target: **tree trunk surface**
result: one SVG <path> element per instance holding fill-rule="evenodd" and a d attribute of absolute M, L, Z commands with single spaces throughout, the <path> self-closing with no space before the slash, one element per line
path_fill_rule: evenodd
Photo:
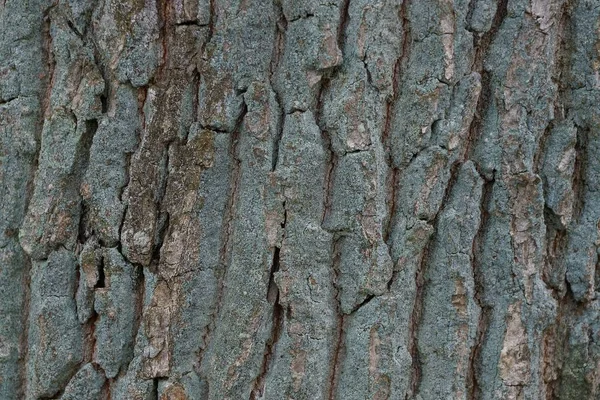
<path fill-rule="evenodd" d="M 0 399 L 279 400 L 600 399 L 600 16 L 600 0 L 3 0 L 0 15 Z"/>

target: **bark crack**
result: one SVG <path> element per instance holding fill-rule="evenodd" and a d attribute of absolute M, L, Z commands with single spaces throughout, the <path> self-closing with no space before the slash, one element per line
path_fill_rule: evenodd
<path fill-rule="evenodd" d="M 337 282 L 340 274 L 339 266 L 341 253 L 339 238 L 339 236 L 335 237 L 334 238 L 332 246 L 334 279 L 333 285 L 335 292 L 335 305 L 337 318 L 336 335 L 333 357 L 331 365 L 328 394 L 327 399 L 330 400 L 335 400 L 335 397 L 339 380 L 341 361 L 343 356 L 345 345 L 344 329 L 346 316 L 342 312 L 341 308 L 340 289 Z"/>
<path fill-rule="evenodd" d="M 473 400 L 480 398 L 481 394 L 481 390 L 479 384 L 477 370 L 483 341 L 489 325 L 490 317 L 490 307 L 484 303 L 483 298 L 484 283 L 482 273 L 481 262 L 480 258 L 484 247 L 484 239 L 490 215 L 489 212 L 494 180 L 488 181 L 482 176 L 484 182 L 480 206 L 480 223 L 472 243 L 472 250 L 471 263 L 474 282 L 474 300 L 480 309 L 480 313 L 474 345 L 471 350 L 469 358 L 469 365 L 467 373 L 467 388 L 469 388 L 466 399 Z"/>
<path fill-rule="evenodd" d="M 262 362 L 259 374 L 254 381 L 253 388 L 250 395 L 250 400 L 256 400 L 261 399 L 264 394 L 266 379 L 272 363 L 275 350 L 277 344 L 283 328 L 284 311 L 279 301 L 279 291 L 275 279 L 275 274 L 279 271 L 280 263 L 280 247 L 276 247 L 273 251 L 273 256 L 268 286 L 267 293 L 267 301 L 273 306 L 272 317 L 272 323 L 270 336 L 266 343 Z M 284 211 L 284 220 L 281 226 L 285 233 L 286 212 Z M 284 203 L 284 209 L 285 211 L 285 201 Z"/>
<path fill-rule="evenodd" d="M 279 148 L 283 132 L 285 121 L 285 110 L 283 104 L 281 95 L 274 84 L 274 76 L 277 70 L 279 69 L 281 60 L 285 47 L 285 38 L 288 23 L 283 12 L 281 1 L 274 0 L 274 5 L 277 11 L 278 16 L 278 20 L 275 24 L 275 35 L 271 59 L 269 66 L 269 84 L 275 94 L 276 99 L 279 109 L 280 117 L 275 138 L 274 139 L 271 172 L 275 171 L 278 162 Z"/>
<path fill-rule="evenodd" d="M 433 228 L 433 232 L 428 241 L 423 251 L 419 265 L 415 273 L 416 292 L 413 309 L 409 323 L 409 343 L 408 347 L 412 358 L 411 378 L 410 380 L 408 398 L 414 397 L 419 391 L 422 376 L 420 355 L 418 347 L 418 337 L 423 309 L 423 302 L 425 295 L 426 288 L 425 276 L 429 262 L 429 259 L 432 249 L 438 236 L 438 230 L 439 218 L 448 202 L 450 194 L 458 178 L 458 173 L 463 162 L 456 161 L 451 167 L 450 177 L 445 189 L 443 200 L 433 219 L 430 223 Z"/>

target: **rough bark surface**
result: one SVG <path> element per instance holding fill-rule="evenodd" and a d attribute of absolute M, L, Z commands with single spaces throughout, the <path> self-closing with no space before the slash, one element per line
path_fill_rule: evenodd
<path fill-rule="evenodd" d="M 0 13 L 0 399 L 280 400 L 600 399 L 600 1 L 591 0 L 3 0 Z"/>

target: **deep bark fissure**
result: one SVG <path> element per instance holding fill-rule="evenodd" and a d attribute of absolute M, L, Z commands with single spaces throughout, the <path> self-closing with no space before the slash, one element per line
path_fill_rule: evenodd
<path fill-rule="evenodd" d="M 280 263 L 280 247 L 276 247 L 273 251 L 273 255 L 267 290 L 267 301 L 273 306 L 272 315 L 271 330 L 270 335 L 266 342 L 259 374 L 254 381 L 253 387 L 250 396 L 250 400 L 257 400 L 263 397 L 266 381 L 266 377 L 269 372 L 276 346 L 280 337 L 283 326 L 283 316 L 284 312 L 283 308 L 279 302 L 279 291 L 275 279 L 275 274 L 279 271 Z M 285 215 L 284 220 L 281 225 L 285 233 Z M 285 211 L 285 203 L 283 206 Z"/>
<path fill-rule="evenodd" d="M 340 16 L 338 28 L 338 33 L 337 38 L 338 46 L 344 54 L 345 46 L 345 37 L 347 28 L 350 18 L 349 12 L 350 4 L 350 0 L 343 0 L 340 9 Z"/>
<path fill-rule="evenodd" d="M 489 52 L 493 40 L 499 30 L 507 15 L 507 10 L 508 0 L 499 0 L 495 14 L 492 23 L 491 28 L 481 36 L 473 35 L 473 47 L 475 51 L 475 56 L 471 67 L 471 71 L 477 71 L 481 77 L 481 90 L 476 105 L 474 116 L 469 127 L 463 159 L 467 160 L 472 158 L 473 152 L 483 129 L 485 114 L 491 101 L 495 101 L 492 73 L 484 69 L 484 65 L 485 59 Z"/>
<path fill-rule="evenodd" d="M 217 17 L 216 0 L 209 0 L 209 14 L 208 29 L 208 33 L 206 39 L 202 44 L 200 54 L 201 57 L 205 57 L 205 52 L 207 47 L 210 43 L 215 32 L 215 28 Z"/>
<path fill-rule="evenodd" d="M 489 212 L 492 195 L 494 180 L 489 181 L 484 181 L 482 192 L 480 207 L 480 222 L 472 243 L 471 257 L 470 261 L 473 275 L 474 285 L 474 299 L 480 310 L 480 312 L 474 344 L 471 350 L 469 358 L 469 367 L 467 373 L 467 387 L 470 389 L 467 395 L 467 399 L 474 400 L 481 397 L 481 392 L 478 380 L 478 365 L 483 341 L 489 325 L 490 317 L 490 312 L 489 307 L 484 303 L 482 291 L 484 287 L 484 283 L 482 273 L 481 256 L 484 246 L 484 240 L 490 216 Z"/>
<path fill-rule="evenodd" d="M 487 56 L 491 44 L 507 16 L 508 10 L 508 0 L 499 0 L 497 4 L 496 12 L 493 18 L 490 29 L 481 36 L 475 35 L 473 37 L 474 43 L 475 55 L 471 71 L 484 71 L 484 67 L 485 57 Z"/>
<path fill-rule="evenodd" d="M 583 128 L 576 126 L 577 130 L 577 138 L 575 146 L 576 155 L 575 160 L 574 171 L 572 184 L 575 196 L 574 195 L 575 201 L 573 205 L 573 220 L 579 222 L 583 211 L 586 187 L 586 172 L 588 160 L 587 150 L 589 133 L 589 129 Z"/>
<path fill-rule="evenodd" d="M 373 299 L 377 296 L 370 294 L 372 295 L 367 295 L 364 300 L 355 306 L 354 307 L 350 312 L 348 315 L 351 315 L 355 313 L 361 309 L 363 307 L 370 303 L 372 299 Z"/>
<path fill-rule="evenodd" d="M 275 34 L 271 59 L 269 66 L 269 80 L 270 86 L 274 93 L 279 109 L 279 120 L 273 146 L 272 162 L 271 171 L 276 171 L 279 155 L 279 149 L 285 122 L 285 115 L 286 115 L 281 95 L 274 84 L 274 75 L 280 67 L 281 58 L 285 49 L 285 37 L 287 29 L 287 21 L 283 12 L 281 1 L 273 0 L 274 7 L 277 11 L 278 19 L 275 24 Z"/>
<path fill-rule="evenodd" d="M 408 348 L 412 359 L 411 376 L 407 398 L 413 398 L 419 391 L 422 376 L 421 363 L 421 359 L 419 350 L 418 337 L 423 310 L 425 294 L 427 288 L 425 276 L 430 259 L 429 259 L 438 236 L 438 231 L 439 217 L 442 213 L 458 178 L 458 173 L 463 162 L 456 161 L 451 167 L 450 177 L 446 185 L 441 205 L 430 223 L 433 228 L 433 233 L 429 238 L 422 252 L 420 261 L 416 270 L 414 279 L 416 287 L 413 309 L 411 315 L 408 328 L 409 336 L 409 341 Z"/>
<path fill-rule="evenodd" d="M 162 58 L 157 70 L 156 77 L 156 81 L 163 81 L 162 77 L 165 70 L 168 71 L 169 49 L 168 43 L 169 35 L 169 30 L 171 22 L 169 17 L 170 11 L 170 6 L 171 2 L 168 0 L 156 0 L 157 15 L 158 19 L 160 41 L 162 50 Z"/>
<path fill-rule="evenodd" d="M 344 349 L 344 328 L 346 317 L 341 308 L 340 289 L 337 282 L 340 274 L 339 266 L 341 253 L 340 244 L 340 239 L 339 234 L 334 234 L 334 239 L 332 245 L 332 252 L 333 258 L 332 263 L 334 279 L 333 277 L 334 297 L 337 319 L 333 356 L 331 362 L 329 384 L 328 394 L 326 398 L 329 400 L 335 400 L 336 392 L 339 380 L 340 370 L 340 364 L 343 357 Z"/>

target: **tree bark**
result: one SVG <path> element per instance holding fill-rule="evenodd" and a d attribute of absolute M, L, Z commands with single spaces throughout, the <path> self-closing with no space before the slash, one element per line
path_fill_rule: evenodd
<path fill-rule="evenodd" d="M 255 400 L 600 399 L 600 196 L 600 1 L 587 0 L 4 0 L 0 10 L 0 399 L 246 399 Z"/>

